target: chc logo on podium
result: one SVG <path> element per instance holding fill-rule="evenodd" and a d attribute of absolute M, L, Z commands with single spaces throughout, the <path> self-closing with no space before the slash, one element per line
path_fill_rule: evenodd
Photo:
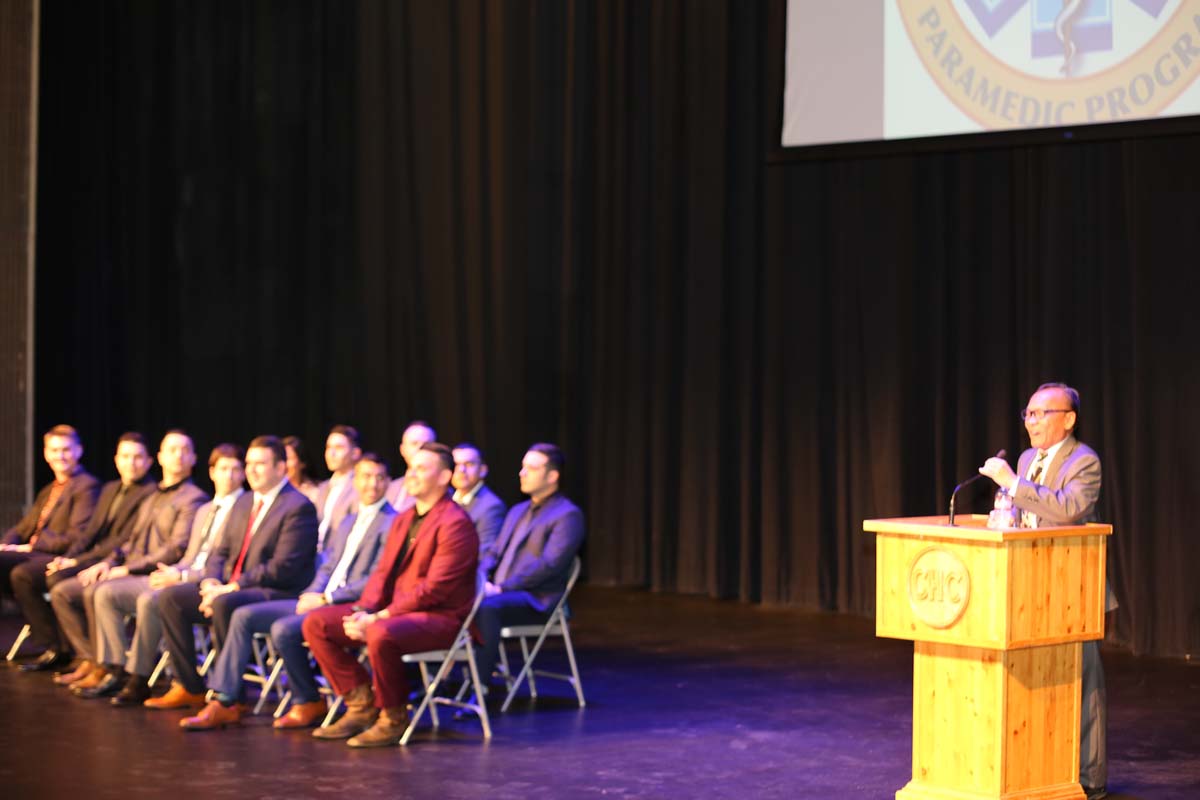
<path fill-rule="evenodd" d="M 896 0 L 910 39 L 925 69 L 952 103 L 986 129 L 1056 126 L 1118 121 L 1160 115 L 1200 74 L 1200 2 L 1196 0 Z"/>
<path fill-rule="evenodd" d="M 970 594 L 970 574 L 964 563 L 950 551 L 935 547 L 931 547 L 924 550 L 914 559 L 909 572 L 909 603 L 917 619 L 933 628 L 942 629 L 952 626 L 962 615 L 968 605 Z"/>

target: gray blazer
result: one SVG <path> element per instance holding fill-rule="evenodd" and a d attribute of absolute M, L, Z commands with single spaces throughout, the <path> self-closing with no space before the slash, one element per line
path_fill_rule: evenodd
<path fill-rule="evenodd" d="M 475 527 L 480 541 L 480 555 L 482 559 L 494 542 L 503 524 L 505 517 L 506 507 L 502 500 L 485 485 L 481 485 L 477 493 L 469 504 L 462 506 L 467 513 Z"/>
<path fill-rule="evenodd" d="M 385 501 L 369 526 L 352 560 L 344 585 L 332 593 L 332 603 L 346 603 L 358 600 L 381 554 L 396 511 Z M 325 551 L 327 555 L 311 583 L 304 592 L 324 592 L 332 575 L 343 555 L 358 515 L 357 511 L 345 517 L 337 530 L 328 536 Z"/>
<path fill-rule="evenodd" d="M 335 501 L 329 522 L 325 529 L 325 535 L 319 538 L 318 549 L 325 552 L 328 548 L 325 539 L 330 533 L 338 530 L 344 520 L 357 506 L 357 493 L 353 485 L 353 479 L 349 478 L 343 485 L 341 493 Z M 315 505 L 319 523 L 324 521 L 324 510 L 328 499 L 332 484 L 330 480 L 324 480 L 318 487 Z"/>
<path fill-rule="evenodd" d="M 209 501 L 200 507 L 195 514 L 187 547 L 182 557 L 173 566 L 183 572 L 192 570 L 196 560 L 202 554 L 210 554 L 221 540 L 225 526 L 229 518 L 228 512 L 215 529 L 209 529 L 209 521 L 216 508 L 216 501 Z M 202 568 L 193 574 L 187 575 L 184 579 L 198 582 L 203 576 Z"/>
<path fill-rule="evenodd" d="M 1014 505 L 1037 515 L 1039 519 L 1053 525 L 1080 524 L 1097 520 L 1096 507 L 1101 487 L 1101 465 L 1097 454 L 1088 446 L 1069 435 L 1047 467 L 1041 484 L 1035 484 L 1024 477 L 1037 453 L 1035 448 L 1026 449 L 1019 458 L 1017 472 L 1019 479 L 1014 496 Z"/>
<path fill-rule="evenodd" d="M 1071 525 L 1098 521 L 1097 504 L 1100 492 L 1102 474 L 1100 461 L 1095 451 L 1069 435 L 1046 468 L 1042 484 L 1035 484 L 1024 477 L 1037 453 L 1036 447 L 1025 450 L 1018 459 L 1018 483 L 1014 496 L 1014 505 L 1021 509 L 1036 514 L 1040 520 L 1052 525 Z M 1106 578 L 1105 611 L 1112 611 L 1118 607 L 1117 599 Z"/>

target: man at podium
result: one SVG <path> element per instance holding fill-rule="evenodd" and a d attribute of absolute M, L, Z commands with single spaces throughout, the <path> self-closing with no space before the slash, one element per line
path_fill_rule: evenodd
<path fill-rule="evenodd" d="M 979 471 L 1009 492 L 1021 514 L 1021 526 L 1068 525 L 1097 521 L 1096 506 L 1101 486 L 1101 464 L 1095 451 L 1075 438 L 1080 403 L 1078 391 L 1062 383 L 1045 383 L 1038 387 L 1021 414 L 1032 446 L 1021 453 L 1016 473 L 1003 458 L 989 458 Z M 1090 800 L 1106 797 L 1107 768 L 1106 757 L 1106 689 L 1098 642 L 1089 641 L 1082 644 L 1082 699 L 1080 757 L 1080 782 Z M 1106 612 L 1117 608 L 1115 599 L 1106 586 Z"/>

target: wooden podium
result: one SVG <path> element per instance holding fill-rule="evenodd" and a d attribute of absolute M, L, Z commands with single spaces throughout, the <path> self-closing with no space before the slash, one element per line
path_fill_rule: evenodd
<path fill-rule="evenodd" d="M 1031 529 L 987 529 L 985 515 L 958 515 L 952 528 L 944 516 L 865 520 L 864 529 L 877 534 L 876 635 L 914 641 L 912 780 L 896 793 L 897 800 L 1084 799 L 1079 773 L 1082 642 L 1103 638 L 1106 542 L 1112 525 L 1092 524 Z"/>

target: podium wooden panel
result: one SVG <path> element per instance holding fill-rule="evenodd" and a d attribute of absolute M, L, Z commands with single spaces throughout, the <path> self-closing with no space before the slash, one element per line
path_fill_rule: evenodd
<path fill-rule="evenodd" d="M 959 516 L 952 528 L 945 516 L 866 520 L 863 529 L 877 534 L 877 636 L 914 640 L 912 781 L 896 793 L 897 800 L 1081 799 L 1085 796 L 1078 783 L 1082 642 L 1103 638 L 1105 545 L 1112 526 L 1099 524 L 1000 530 L 986 529 L 986 516 Z"/>

